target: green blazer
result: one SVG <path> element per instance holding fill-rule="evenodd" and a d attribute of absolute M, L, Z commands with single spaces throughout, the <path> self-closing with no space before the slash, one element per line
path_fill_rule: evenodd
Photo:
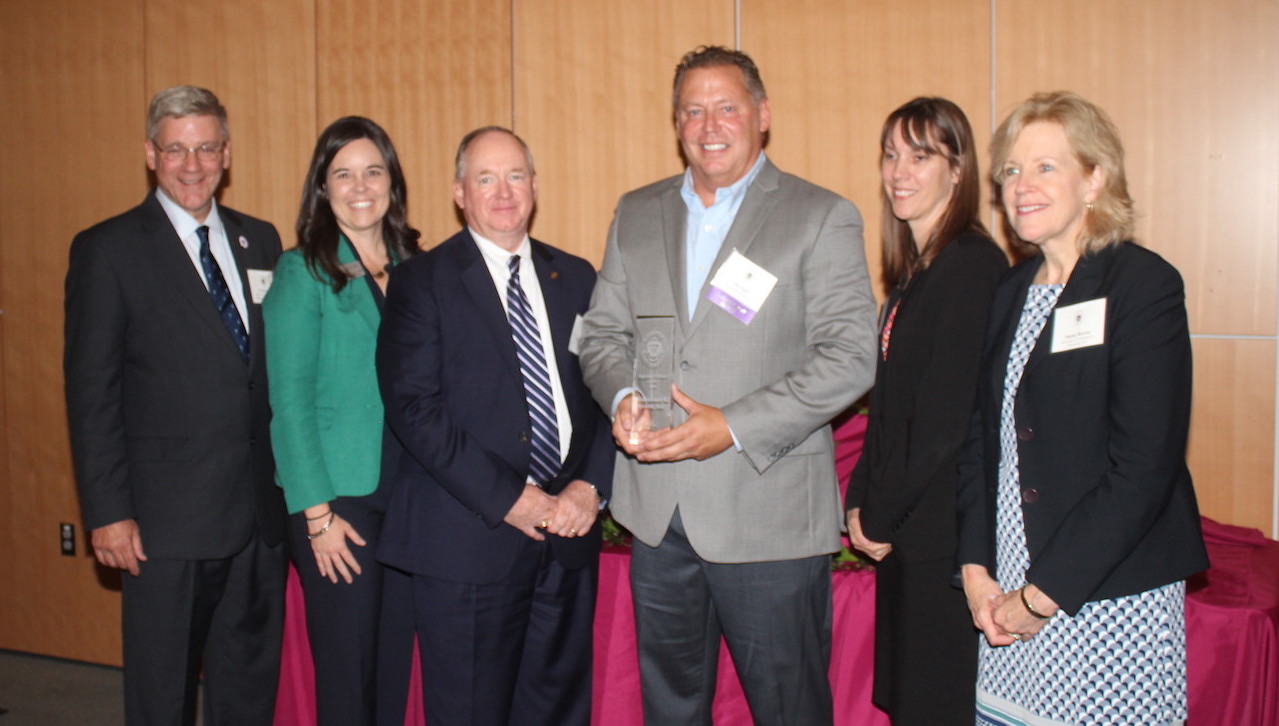
<path fill-rule="evenodd" d="M 263 308 L 272 419 L 271 435 L 276 461 L 276 483 L 283 488 L 288 509 L 291 514 L 341 496 L 360 496 L 372 493 L 378 485 L 383 431 L 383 410 L 375 368 L 375 346 L 381 315 L 364 279 L 353 279 L 336 295 L 327 279 L 318 280 L 307 267 L 301 252 L 293 249 L 280 256 Z M 357 262 L 348 244 L 338 246 L 339 263 Z"/>

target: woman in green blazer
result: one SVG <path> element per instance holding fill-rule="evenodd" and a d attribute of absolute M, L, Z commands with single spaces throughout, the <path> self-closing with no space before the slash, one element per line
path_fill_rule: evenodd
<path fill-rule="evenodd" d="M 350 116 L 333 122 L 318 139 L 304 186 L 297 226 L 297 248 L 286 252 L 277 263 L 273 283 L 263 305 L 277 483 L 283 488 L 290 515 L 292 553 L 304 587 L 308 630 L 315 665 L 318 723 L 347 726 L 374 723 L 378 677 L 378 640 L 384 573 L 372 556 L 386 506 L 378 488 L 382 470 L 393 467 L 399 448 L 384 430 L 383 411 L 374 364 L 375 345 L 389 269 L 418 249 L 419 232 L 407 224 L 405 182 L 394 147 L 383 129 L 368 119 Z"/>

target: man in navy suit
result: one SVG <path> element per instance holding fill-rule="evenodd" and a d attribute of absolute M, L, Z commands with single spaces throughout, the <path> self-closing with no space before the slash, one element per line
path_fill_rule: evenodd
<path fill-rule="evenodd" d="M 421 642 L 424 699 L 431 726 L 463 724 L 587 725 L 590 721 L 592 632 L 600 540 L 597 516 L 611 485 L 614 450 L 608 424 L 583 384 L 575 344 L 576 321 L 589 305 L 596 273 L 588 262 L 529 238 L 527 232 L 537 193 L 532 157 L 523 141 L 505 128 L 487 127 L 468 133 L 459 146 L 453 190 L 467 227 L 429 252 L 403 263 L 392 276 L 379 338 L 377 364 L 388 422 L 408 453 L 397 471 L 378 552 L 380 560 L 412 574 L 416 628 Z"/>
<path fill-rule="evenodd" d="M 197 678 L 203 673 L 205 726 L 267 726 L 272 722 L 278 678 L 287 555 L 283 498 L 274 483 L 260 303 L 282 245 L 274 226 L 218 205 L 213 197 L 231 160 L 226 111 L 209 90 L 182 85 L 159 92 L 150 103 L 145 157 L 158 185 L 139 206 L 82 232 L 73 240 L 66 283 L 64 367 L 70 438 L 84 521 L 100 564 L 128 572 L 123 579 L 123 632 L 127 724 L 195 724 Z"/>

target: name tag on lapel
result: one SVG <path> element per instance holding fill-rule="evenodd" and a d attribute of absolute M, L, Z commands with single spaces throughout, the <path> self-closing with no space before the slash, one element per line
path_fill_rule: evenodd
<path fill-rule="evenodd" d="M 273 278 L 273 271 L 269 270 L 251 269 L 247 269 L 247 277 L 249 284 L 251 299 L 253 304 L 260 304 L 266 295 L 271 285 Z"/>
<path fill-rule="evenodd" d="M 580 355 L 580 346 L 581 342 L 583 317 L 578 313 L 575 317 L 567 347 L 568 351 L 574 355 Z"/>
<path fill-rule="evenodd" d="M 1106 298 L 1098 298 L 1072 305 L 1055 308 L 1054 315 L 1051 348 L 1052 353 L 1062 352 L 1104 344 L 1105 338 Z"/>
<path fill-rule="evenodd" d="M 777 277 L 744 256 L 735 249 L 716 272 L 706 297 L 711 302 L 746 324 L 750 323 L 771 293 L 777 282 Z"/>

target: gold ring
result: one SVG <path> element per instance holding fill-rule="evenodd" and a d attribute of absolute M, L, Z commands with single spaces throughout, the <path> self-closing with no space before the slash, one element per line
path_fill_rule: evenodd
<path fill-rule="evenodd" d="M 578 533 L 578 530 L 574 529 L 576 528 L 571 528 L 570 530 L 570 534 L 575 535 Z"/>
<path fill-rule="evenodd" d="M 548 528 L 550 523 L 550 521 L 545 519 L 540 522 L 540 527 L 544 529 Z"/>

